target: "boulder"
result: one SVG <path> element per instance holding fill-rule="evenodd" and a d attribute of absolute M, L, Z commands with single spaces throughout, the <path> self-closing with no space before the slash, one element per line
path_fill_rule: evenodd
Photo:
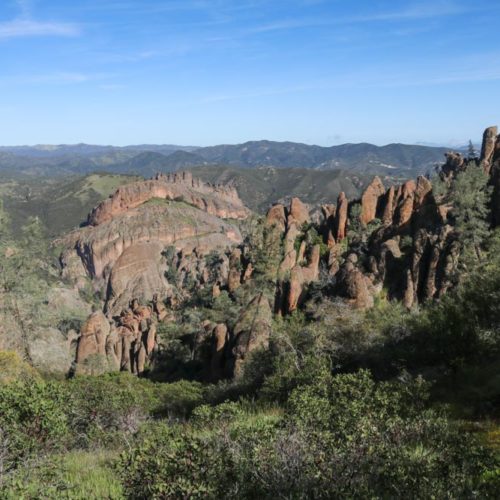
<path fill-rule="evenodd" d="M 373 306 L 373 297 L 369 291 L 367 278 L 363 274 L 352 262 L 346 262 L 342 267 L 337 275 L 337 290 L 340 295 L 348 299 L 353 306 L 358 309 L 365 309 Z"/>

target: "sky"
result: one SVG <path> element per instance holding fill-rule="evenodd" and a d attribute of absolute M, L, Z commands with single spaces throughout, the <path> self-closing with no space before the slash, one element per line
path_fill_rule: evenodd
<path fill-rule="evenodd" d="M 0 0 L 0 145 L 81 143 L 124 145 L 129 144 L 151 144 L 210 145 L 264 139 L 326 145 L 356 142 L 383 144 L 394 142 L 456 145 L 479 140 L 484 127 L 500 123 L 500 0 L 62 0 Z"/>

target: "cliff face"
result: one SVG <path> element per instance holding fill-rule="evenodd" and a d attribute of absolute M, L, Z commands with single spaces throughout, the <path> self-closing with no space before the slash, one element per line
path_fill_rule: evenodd
<path fill-rule="evenodd" d="M 109 198 L 101 203 L 89 214 L 88 221 L 90 225 L 96 226 L 113 219 L 155 198 L 167 200 L 183 201 L 211 215 L 222 218 L 244 219 L 248 216 L 249 212 L 240 199 L 236 190 L 228 186 L 207 184 L 198 179 L 192 177 L 192 173 L 186 172 L 166 175 L 158 174 L 154 179 L 138 182 L 121 187 Z"/>
<path fill-rule="evenodd" d="M 189 271 L 200 270 L 200 263 L 211 251 L 222 252 L 241 242 L 241 234 L 236 225 L 222 219 L 242 219 L 249 215 L 234 189 L 221 186 L 211 186 L 192 178 L 190 174 L 185 173 L 181 175 L 159 176 L 153 180 L 134 183 L 120 188 L 109 198 L 96 207 L 88 217 L 89 225 L 68 235 L 62 242 L 66 248 L 61 257 L 64 276 L 82 284 L 85 276 L 91 279 L 96 287 L 101 289 L 106 297 L 106 312 L 116 314 L 135 297 L 149 301 L 156 292 L 167 296 L 173 285 L 165 276 L 166 267 L 172 264 L 172 260 L 185 264 L 188 259 L 191 265 Z M 172 248 L 169 263 L 164 254 L 167 248 Z"/>

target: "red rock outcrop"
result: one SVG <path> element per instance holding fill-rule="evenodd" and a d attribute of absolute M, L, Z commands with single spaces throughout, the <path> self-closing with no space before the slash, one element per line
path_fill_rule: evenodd
<path fill-rule="evenodd" d="M 348 211 L 348 201 L 346 197 L 344 192 L 341 192 L 338 197 L 335 221 L 335 238 L 337 242 L 341 241 L 345 238 L 347 233 Z"/>
<path fill-rule="evenodd" d="M 293 219 L 299 227 L 305 223 L 309 222 L 310 218 L 308 209 L 304 203 L 302 203 L 300 199 L 295 197 L 291 199 L 288 217 Z"/>
<path fill-rule="evenodd" d="M 361 199 L 361 209 L 360 220 L 361 224 L 365 226 L 375 219 L 377 216 L 377 210 L 380 205 L 381 199 L 385 193 L 385 189 L 382 182 L 378 176 L 376 176 L 363 192 Z"/>
<path fill-rule="evenodd" d="M 286 229 L 286 220 L 285 207 L 281 204 L 276 204 L 271 207 L 267 213 L 266 220 L 267 225 L 277 227 L 283 233 Z"/>
<path fill-rule="evenodd" d="M 89 217 L 90 225 L 72 233 L 61 241 L 67 249 L 62 253 L 63 276 L 77 282 L 87 275 L 93 280 L 96 287 L 106 290 L 107 298 L 106 311 L 115 315 L 134 297 L 149 301 L 154 294 L 167 295 L 176 284 L 169 282 L 165 274 L 165 267 L 170 264 L 164 254 L 165 249 L 173 247 L 174 251 L 169 258 L 181 256 L 176 262 L 177 272 L 183 275 L 196 273 L 196 280 L 203 281 L 205 256 L 213 252 L 224 253 L 242 241 L 238 227 L 218 217 L 243 218 L 249 213 L 232 188 L 214 187 L 200 182 L 185 173 L 172 176 L 159 176 L 155 179 L 122 187 L 110 198 L 98 206 Z"/>
<path fill-rule="evenodd" d="M 258 350 L 268 348 L 272 325 L 272 311 L 268 299 L 261 293 L 253 298 L 240 315 L 234 328 L 231 343 L 231 349 L 232 375 L 236 378 L 240 377 L 243 373 L 245 364 L 251 354 Z"/>
<path fill-rule="evenodd" d="M 301 265 L 299 261 L 291 270 L 288 289 L 288 295 L 286 301 L 286 312 L 290 313 L 296 310 L 304 298 L 305 286 L 318 278 L 320 254 L 320 248 L 318 244 L 312 247 L 310 255 L 306 265 Z"/>
<path fill-rule="evenodd" d="M 484 131 L 483 138 L 480 159 L 480 163 L 486 174 L 490 174 L 498 136 L 498 126 L 493 126 L 488 128 Z"/>
<path fill-rule="evenodd" d="M 92 314 L 82 326 L 76 356 L 76 363 L 83 363 L 89 356 L 99 354 L 105 356 L 106 352 L 106 341 L 110 331 L 110 325 L 108 320 L 102 312 L 98 311 Z"/>
<path fill-rule="evenodd" d="M 153 199 L 157 199 L 183 201 L 217 217 L 223 218 L 244 219 L 249 215 L 249 211 L 242 203 L 235 188 L 221 185 L 216 186 L 204 183 L 198 179 L 193 178 L 189 172 L 183 172 L 165 175 L 159 174 L 153 179 L 145 181 L 141 181 L 120 187 L 112 196 L 98 205 L 91 213 L 88 218 L 89 224 L 95 226 L 111 220 L 117 216 L 137 207 Z"/>
<path fill-rule="evenodd" d="M 122 311 L 120 315 L 110 322 L 102 312 L 95 312 L 87 320 L 82 327 L 77 349 L 76 361 L 77 365 L 76 373 L 96 374 L 108 371 L 129 371 L 136 374 L 140 374 L 144 371 L 146 361 L 150 359 L 156 347 L 156 323 L 159 319 L 158 315 L 154 314 L 153 308 L 141 305 L 135 298 L 131 303 L 129 308 Z M 159 309 L 157 303 L 155 308 Z"/>
<path fill-rule="evenodd" d="M 384 225 L 389 225 L 392 223 L 394 214 L 395 204 L 395 187 L 391 186 L 388 190 L 385 196 L 384 204 L 384 208 L 382 216 L 382 221 Z"/>

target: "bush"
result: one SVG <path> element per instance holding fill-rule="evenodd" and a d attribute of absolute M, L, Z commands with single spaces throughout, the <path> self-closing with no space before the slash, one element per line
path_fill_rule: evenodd
<path fill-rule="evenodd" d="M 180 431 L 178 429 L 163 425 L 154 427 L 154 440 L 146 439 L 138 446 L 128 453 L 124 453 L 118 463 L 118 468 L 127 496 L 135 499 L 194 498 L 212 498 L 216 496 L 218 479 L 223 477 L 222 458 L 210 437 L 204 437 Z"/>
<path fill-rule="evenodd" d="M 65 385 L 68 392 L 67 412 L 75 440 L 76 445 L 86 447 L 92 444 L 119 444 L 137 431 L 139 427 L 159 405 L 159 399 L 155 384 L 127 373 L 119 373 L 93 377 L 78 377 L 70 381 Z"/>
<path fill-rule="evenodd" d="M 17 382 L 0 387 L 0 462 L 3 458 L 3 470 L 8 471 L 14 467 L 21 461 L 37 454 L 48 452 L 63 446 L 67 439 L 69 434 L 68 420 L 66 415 L 65 392 L 58 383 L 33 382 Z"/>
<path fill-rule="evenodd" d="M 187 418 L 195 407 L 202 403 L 203 399 L 203 387 L 200 383 L 183 380 L 177 382 L 166 384 L 159 384 L 156 388 L 159 400 L 155 413 L 165 417 L 183 419 Z"/>
<path fill-rule="evenodd" d="M 22 360 L 18 353 L 10 351 L 0 351 L 0 384 L 7 384 L 16 381 L 22 381 L 26 382 L 33 381 L 40 381 L 41 378 L 37 371 L 30 365 L 26 361 Z"/>
<path fill-rule="evenodd" d="M 239 404 L 227 403 L 214 407 L 203 406 L 194 411 L 193 426 L 161 427 L 145 436 L 134 449 L 122 455 L 119 465 L 127 496 L 135 498 L 177 498 L 181 497 L 260 498 L 392 498 L 401 496 L 402 492 L 410 498 L 460 498 L 487 495 L 493 483 L 494 462 L 491 456 L 467 433 L 427 407 L 427 386 L 419 379 L 395 383 L 376 383 L 367 372 L 333 377 L 326 371 L 313 383 L 293 390 L 285 416 L 248 415 Z"/>

